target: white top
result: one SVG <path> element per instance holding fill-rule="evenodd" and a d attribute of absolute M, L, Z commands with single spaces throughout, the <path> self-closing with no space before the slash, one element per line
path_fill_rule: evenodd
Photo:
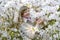
<path fill-rule="evenodd" d="M 34 39 L 35 32 L 38 31 L 39 31 L 37 26 L 35 27 L 34 27 L 31 25 L 27 23 L 23 23 L 20 28 L 21 35 L 24 36 L 25 36 L 32 39 L 33 37 Z"/>

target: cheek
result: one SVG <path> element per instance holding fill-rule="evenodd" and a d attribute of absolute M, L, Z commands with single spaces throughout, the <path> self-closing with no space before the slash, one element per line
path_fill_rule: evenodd
<path fill-rule="evenodd" d="M 29 16 L 29 13 L 25 13 L 24 15 L 25 17 Z"/>

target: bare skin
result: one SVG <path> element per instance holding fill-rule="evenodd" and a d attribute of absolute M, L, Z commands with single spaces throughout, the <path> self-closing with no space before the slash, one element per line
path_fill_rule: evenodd
<path fill-rule="evenodd" d="M 36 24 L 41 24 L 43 21 L 43 19 L 37 18 L 36 20 Z"/>

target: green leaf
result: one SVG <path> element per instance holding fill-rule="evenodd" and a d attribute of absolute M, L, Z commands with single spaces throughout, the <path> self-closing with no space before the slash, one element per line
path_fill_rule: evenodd
<path fill-rule="evenodd" d="M 18 39 L 23 40 L 22 36 L 18 36 L 17 38 L 20 38 Z"/>
<path fill-rule="evenodd" d="M 11 33 L 9 33 L 12 38 L 14 38 L 15 34 L 15 32 L 11 31 L 9 32 Z"/>
<path fill-rule="evenodd" d="M 7 38 L 6 37 L 2 37 L 2 40 L 7 40 Z"/>
<path fill-rule="evenodd" d="M 55 24 L 56 20 L 54 19 L 50 20 L 49 19 L 48 24 L 51 25 Z"/>

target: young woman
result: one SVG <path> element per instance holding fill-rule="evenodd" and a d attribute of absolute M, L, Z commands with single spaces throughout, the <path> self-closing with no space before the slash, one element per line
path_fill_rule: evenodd
<path fill-rule="evenodd" d="M 25 40 L 30 40 L 34 38 L 35 32 L 39 31 L 37 25 L 38 25 L 42 22 L 41 19 L 37 19 L 35 20 L 36 24 L 35 28 L 31 23 L 30 25 L 31 21 L 33 19 L 31 19 L 29 11 L 30 9 L 28 7 L 25 6 L 21 7 L 20 11 L 21 9 L 20 14 L 21 18 L 20 16 L 20 22 L 22 18 L 22 25 L 21 23 L 20 28 L 21 36 L 22 36 L 24 40 L 27 39 Z M 28 23 L 29 21 L 30 23 Z"/>

